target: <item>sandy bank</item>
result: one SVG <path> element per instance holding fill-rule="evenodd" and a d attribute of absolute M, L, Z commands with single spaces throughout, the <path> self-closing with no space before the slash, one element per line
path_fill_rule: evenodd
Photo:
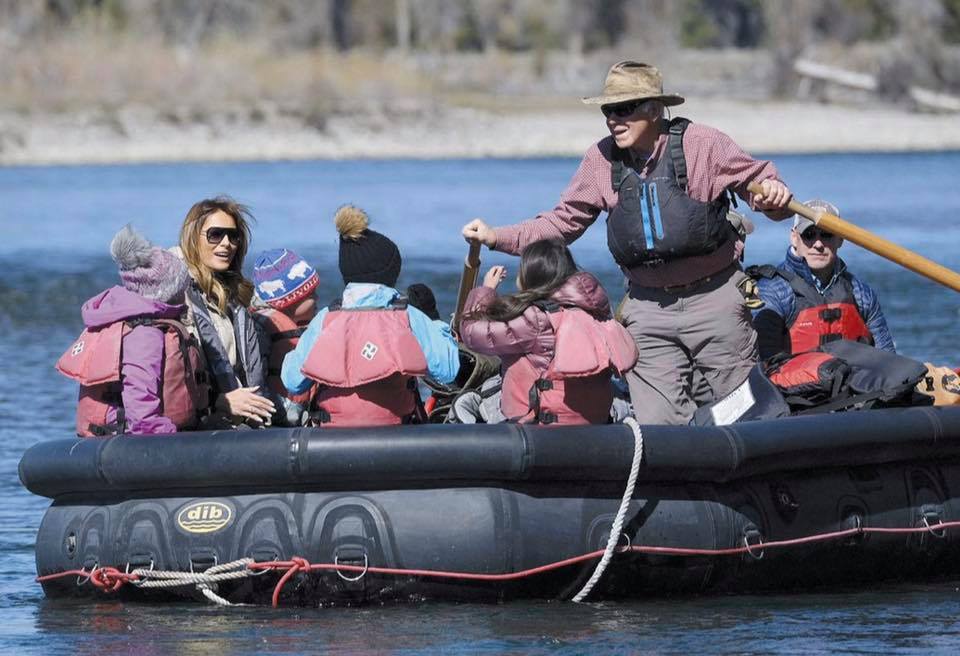
<path fill-rule="evenodd" d="M 294 159 L 429 158 L 578 156 L 605 131 L 598 111 L 573 103 L 557 108 L 555 103 L 543 103 L 544 109 L 489 110 L 442 107 L 395 112 L 391 110 L 330 117 L 317 126 L 308 126 L 301 120 L 279 114 L 253 119 L 239 112 L 195 121 L 163 121 L 146 108 L 123 110 L 106 118 L 96 115 L 0 115 L 0 165 L 267 160 Z M 684 116 L 723 129 L 749 151 L 767 153 L 802 153 L 864 151 L 960 150 L 960 119 L 955 115 L 913 114 L 894 109 L 795 103 L 749 103 L 713 98 L 692 98 L 681 109 Z"/>

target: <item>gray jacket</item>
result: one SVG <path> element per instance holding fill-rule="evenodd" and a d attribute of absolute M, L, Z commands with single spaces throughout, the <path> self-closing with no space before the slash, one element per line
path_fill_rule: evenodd
<path fill-rule="evenodd" d="M 241 386 L 259 386 L 258 394 L 271 400 L 279 407 L 279 402 L 266 383 L 266 363 L 261 354 L 258 329 L 252 316 L 247 309 L 233 303 L 228 306 L 233 328 L 238 354 L 236 369 L 231 365 L 229 357 L 211 318 L 202 290 L 194 282 L 189 287 L 186 295 L 214 383 L 214 399 L 219 394 L 229 392 Z"/>

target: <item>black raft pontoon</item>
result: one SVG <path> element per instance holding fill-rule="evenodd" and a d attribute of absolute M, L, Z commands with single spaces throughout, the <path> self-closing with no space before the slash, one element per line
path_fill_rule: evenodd
<path fill-rule="evenodd" d="M 141 585 L 160 570 L 197 572 L 249 557 L 236 578 L 206 586 L 231 602 L 268 602 L 276 591 L 281 603 L 346 603 L 400 599 L 496 600 L 523 597 L 570 597 L 579 590 L 594 571 L 618 511 L 635 454 L 635 431 L 627 425 L 568 427 L 429 425 L 363 429 L 281 429 L 41 442 L 29 449 L 20 463 L 20 479 L 31 492 L 54 499 L 38 530 L 36 564 L 48 596 L 100 594 L 98 588 L 116 589 L 123 598 L 159 598 L 198 593 L 194 586 L 156 589 Z M 619 545 L 591 598 L 715 590 L 733 592 L 863 583 L 887 579 L 922 579 L 960 574 L 960 539 L 957 492 L 960 488 L 960 408 L 924 408 L 852 412 L 709 427 L 642 426 L 643 453 L 632 501 L 627 505 Z"/>

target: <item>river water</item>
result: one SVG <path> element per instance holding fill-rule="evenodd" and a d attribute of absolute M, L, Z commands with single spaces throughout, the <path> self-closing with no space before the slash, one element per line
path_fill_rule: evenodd
<path fill-rule="evenodd" d="M 53 363 L 80 330 L 79 305 L 118 278 L 107 249 L 111 236 L 130 221 L 158 244 L 173 245 L 185 210 L 197 199 L 225 192 L 250 205 L 257 219 L 248 267 L 259 250 L 282 246 L 295 248 L 321 271 L 321 298 L 334 298 L 339 290 L 333 212 L 343 203 L 355 203 L 370 212 L 373 227 L 396 240 L 405 258 L 400 287 L 423 281 L 436 290 L 442 313 L 450 312 L 465 248 L 458 227 L 477 215 L 497 224 L 512 222 L 551 207 L 578 163 L 572 159 L 459 161 L 381 161 L 0 168 L 0 496 L 0 605 L 0 652 L 24 654 L 71 651 L 78 654 L 257 653 L 504 653 L 763 652 L 956 652 L 960 646 L 960 581 L 922 585 L 892 584 L 861 590 L 755 596 L 693 597 L 579 605 L 557 602 L 511 603 L 503 605 L 439 604 L 329 609 L 218 609 L 195 604 L 125 605 L 105 596 L 97 604 L 45 600 L 34 576 L 33 543 L 47 500 L 30 495 L 20 485 L 15 471 L 22 452 L 36 441 L 70 436 L 77 388 L 53 370 Z M 859 225 L 953 268 L 960 268 L 960 153 L 777 156 L 780 171 L 800 199 L 823 196 Z M 957 367 L 960 308 L 957 295 L 847 243 L 841 253 L 853 270 L 878 291 L 900 353 Z M 605 228 L 597 224 L 572 247 L 580 264 L 600 275 L 612 298 L 619 298 L 623 283 L 605 249 Z M 754 215 L 758 227 L 747 243 L 747 263 L 779 262 L 786 247 L 788 227 Z M 502 263 L 517 271 L 513 258 L 484 253 L 484 264 Z"/>

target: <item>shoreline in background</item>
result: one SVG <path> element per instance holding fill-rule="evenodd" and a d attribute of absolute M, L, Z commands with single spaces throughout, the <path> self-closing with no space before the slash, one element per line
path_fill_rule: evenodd
<path fill-rule="evenodd" d="M 514 109 L 507 98 L 490 108 L 411 104 L 333 114 L 313 126 L 279 111 L 272 113 L 224 112 L 187 120 L 163 120 L 149 109 L 133 107 L 111 113 L 35 114 L 0 113 L 0 166 L 171 162 L 182 161 L 254 161 L 320 159 L 431 159 L 501 157 L 580 157 L 589 146 L 607 133 L 597 108 L 581 106 L 578 101 L 553 99 L 535 105 L 520 101 Z M 920 114 L 896 108 L 796 102 L 740 101 L 714 97 L 691 98 L 674 113 L 722 129 L 750 153 L 776 154 L 801 153 L 943 151 L 960 149 L 960 122 L 955 114 Z"/>

